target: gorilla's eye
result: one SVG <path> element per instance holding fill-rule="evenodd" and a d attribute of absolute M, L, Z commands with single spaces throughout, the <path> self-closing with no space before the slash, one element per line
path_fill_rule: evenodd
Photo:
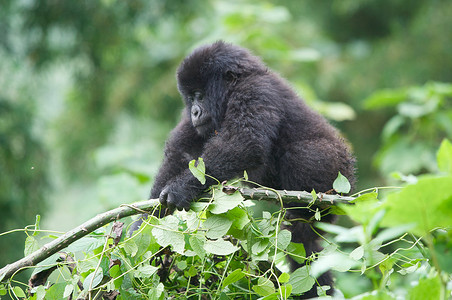
<path fill-rule="evenodd" d="M 198 91 L 196 91 L 195 93 L 194 91 L 193 98 L 192 96 L 193 100 L 197 100 L 199 102 L 203 100 L 203 96 L 202 92 Z"/>

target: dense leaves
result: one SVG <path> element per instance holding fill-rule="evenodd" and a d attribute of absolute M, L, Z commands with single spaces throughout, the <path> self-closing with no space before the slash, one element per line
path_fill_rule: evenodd
<path fill-rule="evenodd" d="M 310 290 L 316 284 L 316 277 L 329 270 L 343 273 L 344 278 L 357 271 L 363 274 L 359 281 L 371 281 L 375 287 L 373 293 L 362 293 L 360 299 L 394 299 L 398 297 L 413 299 L 425 299 L 433 295 L 439 299 L 449 291 L 452 266 L 448 258 L 451 241 L 450 202 L 452 198 L 448 188 L 452 182 L 450 174 L 422 176 L 415 182 L 382 198 L 373 189 L 357 198 L 354 206 L 344 206 L 343 210 L 360 223 L 350 228 L 326 223 L 316 223 L 318 228 L 331 234 L 326 239 L 329 245 L 315 256 L 306 257 L 302 244 L 291 243 L 291 232 L 279 228 L 284 222 L 284 208 L 272 213 L 264 211 L 261 218 L 254 217 L 250 207 L 250 200 L 242 200 L 239 204 L 220 213 L 212 211 L 231 199 L 238 198 L 237 194 L 219 193 L 225 187 L 221 185 L 212 188 L 209 202 L 217 204 L 200 206 L 194 211 L 178 212 L 160 219 L 150 216 L 132 236 L 122 235 L 122 224 L 105 227 L 67 247 L 64 252 L 72 259 L 59 264 L 61 258 L 51 257 L 35 270 L 35 276 L 41 276 L 54 265 L 65 277 L 50 279 L 54 284 L 50 286 L 36 285 L 29 295 L 19 286 L 6 282 L 0 286 L 0 293 L 8 293 L 31 299 L 47 299 L 59 295 L 85 297 L 89 295 L 115 293 L 119 299 L 162 299 L 173 297 L 208 296 L 217 299 L 249 298 L 254 299 L 289 299 Z M 438 155 L 438 164 L 445 165 L 452 153 L 448 140 L 444 141 Z M 39 240 L 48 236 L 38 237 L 39 229 L 38 218 L 33 235 L 26 239 L 26 252 L 32 251 Z M 287 255 L 306 265 L 292 272 L 287 272 Z M 318 296 L 325 295 L 327 287 L 317 286 Z M 342 293 L 340 283 L 336 294 Z M 240 180 L 228 184 L 241 184 Z M 337 181 L 343 180 L 340 174 Z"/>

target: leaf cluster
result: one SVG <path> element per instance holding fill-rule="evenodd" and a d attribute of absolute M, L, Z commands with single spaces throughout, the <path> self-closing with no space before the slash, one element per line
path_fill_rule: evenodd
<path fill-rule="evenodd" d="M 292 295 L 298 295 L 310 289 L 315 283 L 315 278 L 310 275 L 307 265 L 290 274 L 284 258 L 289 255 L 301 263 L 306 260 L 303 244 L 291 243 L 291 234 L 287 229 L 280 230 L 284 214 L 283 209 L 274 213 L 266 212 L 259 218 L 253 217 L 251 209 L 253 205 L 252 201 L 243 199 L 238 191 L 231 192 L 219 185 L 211 189 L 211 196 L 207 202 L 194 203 L 190 212 L 176 212 L 163 218 L 150 217 L 143 222 L 139 229 L 129 236 L 125 234 L 126 229 L 121 222 L 102 228 L 70 245 L 63 251 L 64 257 L 59 254 L 52 256 L 36 267 L 31 281 L 35 283 L 27 296 L 20 287 L 9 284 L 0 286 L 0 294 L 8 292 L 13 295 L 30 299 L 46 299 L 54 295 L 61 295 L 82 298 L 116 295 L 118 299 L 165 299 L 173 297 L 186 298 L 196 296 L 217 299 L 231 299 L 246 297 L 272 299 L 287 299 Z M 26 255 L 37 249 L 39 241 L 37 235 L 30 235 L 26 242 Z M 191 168 L 203 168 L 200 162 Z M 45 236 L 40 239 L 52 239 L 56 236 Z M 240 180 L 229 184 L 236 187 Z M 49 285 L 42 284 L 47 281 L 53 283 Z"/>

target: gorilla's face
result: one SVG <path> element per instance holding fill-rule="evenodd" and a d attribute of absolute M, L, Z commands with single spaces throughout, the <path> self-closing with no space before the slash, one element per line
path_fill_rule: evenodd
<path fill-rule="evenodd" d="M 228 90 L 228 83 L 219 73 L 215 76 L 210 76 L 211 70 L 205 68 L 205 63 L 200 66 L 191 66 L 191 69 L 187 68 L 182 68 L 179 73 L 178 88 L 184 100 L 187 114 L 190 116 L 191 122 L 198 135 L 208 138 L 214 134 L 215 130 L 219 131 L 222 122 L 227 101 L 225 96 Z"/>
<path fill-rule="evenodd" d="M 200 136 L 206 136 L 215 131 L 213 122 L 212 117 L 208 109 L 204 93 L 201 91 L 196 91 L 186 96 L 187 107 L 190 113 L 192 124 L 195 129 Z"/>
<path fill-rule="evenodd" d="M 250 74 L 261 73 L 265 73 L 267 69 L 260 59 L 251 55 L 247 50 L 227 44 L 222 41 L 203 47 L 197 49 L 182 62 L 177 71 L 178 88 L 185 101 L 187 112 L 190 116 L 193 126 L 199 135 L 205 137 L 209 137 L 219 130 L 225 113 L 229 95 L 228 94 L 235 89 L 236 84 Z"/>

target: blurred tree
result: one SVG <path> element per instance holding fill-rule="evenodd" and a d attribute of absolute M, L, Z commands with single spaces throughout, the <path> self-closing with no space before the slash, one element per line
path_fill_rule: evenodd
<path fill-rule="evenodd" d="M 46 194 L 49 188 L 48 173 L 49 167 L 48 152 L 44 145 L 44 141 L 37 136 L 35 100 L 33 93 L 35 79 L 23 59 L 22 45 L 17 37 L 18 10 L 13 0 L 0 2 L 0 233 L 15 229 L 19 229 L 34 223 L 36 214 L 42 214 L 47 206 Z M 24 243 L 26 235 L 20 232 L 0 236 L 0 266 L 3 266 L 23 256 Z"/>
<path fill-rule="evenodd" d="M 33 120 L 32 109 L 21 103 L 9 101 L 0 96 L 0 233 L 17 228 L 22 228 L 35 222 L 35 215 L 43 212 L 46 204 L 44 197 L 47 186 L 47 156 L 40 141 L 36 140 L 32 133 L 32 126 Z M 26 235 L 22 234 L 11 234 L 0 237 L 0 248 L 2 252 L 0 259 L 0 267 L 22 257 L 22 252 L 17 250 L 23 248 Z"/>
<path fill-rule="evenodd" d="M 410 26 L 412 20 L 416 15 L 428 1 L 418 0 L 400 0 L 396 1 L 390 0 L 368 0 L 364 1 L 348 0 L 334 0 L 332 1 L 313 1 L 310 5 L 320 17 L 318 19 L 322 24 L 327 34 L 340 43 L 356 40 L 373 40 L 391 35 L 397 28 Z"/>
<path fill-rule="evenodd" d="M 452 10 L 452 1 L 423 1 L 418 10 L 404 26 L 394 26 L 388 35 L 377 40 L 371 41 L 352 42 L 343 44 L 343 54 L 332 73 L 329 68 L 325 69 L 329 74 L 323 72 L 321 76 L 326 84 L 320 90 L 320 94 L 327 99 L 336 99 L 350 104 L 358 110 L 358 119 L 353 123 L 344 124 L 344 130 L 348 132 L 352 143 L 358 151 L 360 173 L 364 175 L 361 179 L 361 184 L 368 185 L 377 177 L 376 169 L 372 168 L 375 153 L 381 146 L 381 131 L 384 125 L 393 114 L 391 110 L 374 111 L 370 112 L 364 109 L 362 103 L 364 99 L 377 90 L 385 88 L 396 88 L 414 85 L 422 85 L 429 81 L 452 82 L 452 61 L 449 56 L 452 48 L 452 40 L 448 37 L 452 35 L 452 30 L 450 14 Z M 416 151 L 413 147 L 406 150 Z"/>
<path fill-rule="evenodd" d="M 146 115 L 152 118 L 174 123 L 177 117 L 175 113 L 181 105 L 174 83 L 174 70 L 180 56 L 184 54 L 184 41 L 190 32 L 192 39 L 194 34 L 184 25 L 191 21 L 194 16 L 208 10 L 208 6 L 196 1 L 179 2 L 158 0 L 150 1 L 139 0 L 131 1 L 116 1 L 79 1 L 75 2 L 33 1 L 28 5 L 23 7 L 24 28 L 29 38 L 27 47 L 29 59 L 39 68 L 57 63 L 62 59 L 75 75 L 74 86 L 67 96 L 66 109 L 60 120 L 60 145 L 68 173 L 73 174 L 90 170 L 91 161 L 89 157 L 94 149 L 104 144 L 120 113 L 129 112 L 136 115 Z"/>

